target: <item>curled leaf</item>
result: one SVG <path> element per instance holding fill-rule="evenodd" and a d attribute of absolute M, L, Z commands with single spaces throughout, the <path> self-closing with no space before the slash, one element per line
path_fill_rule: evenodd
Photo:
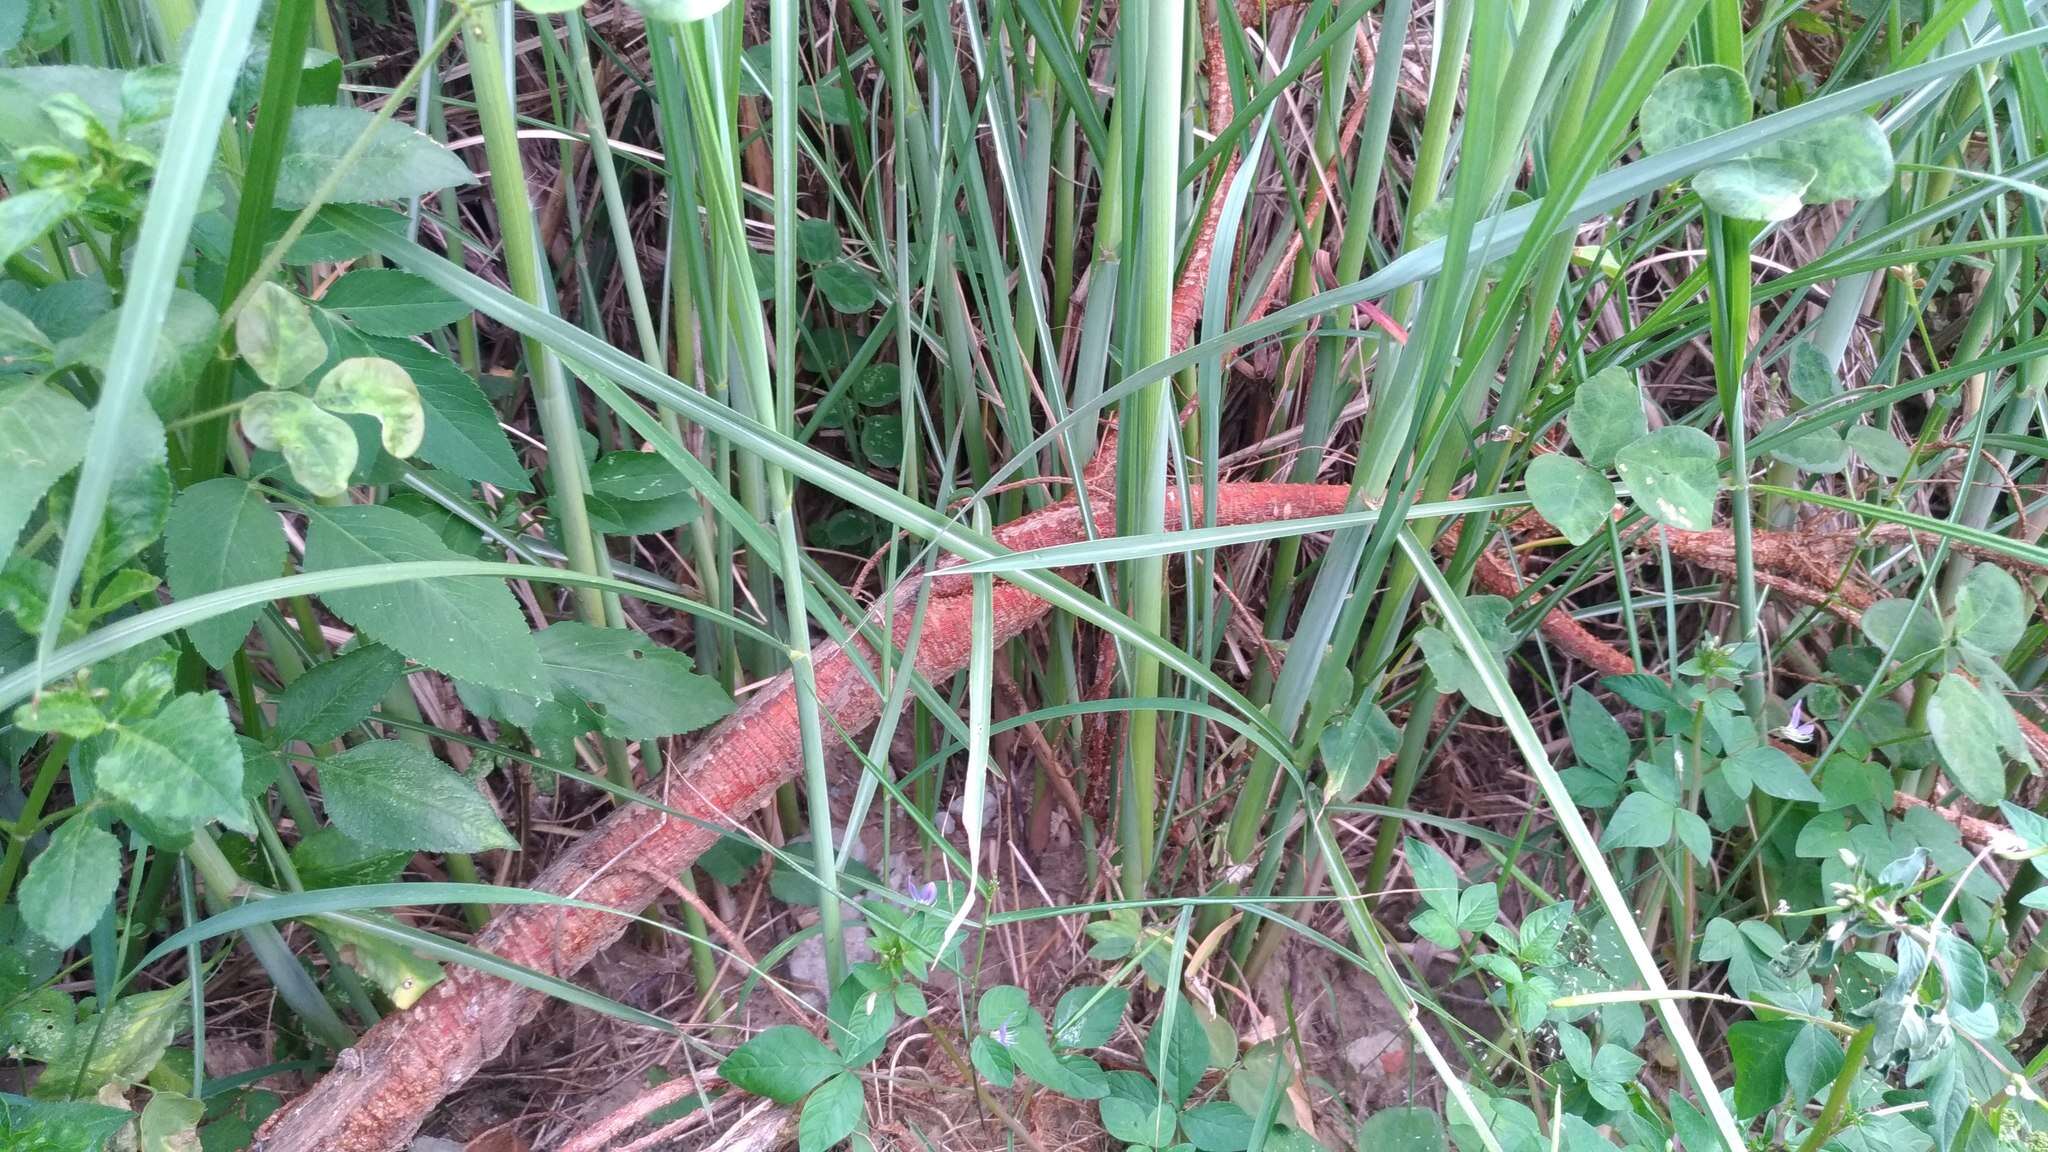
<path fill-rule="evenodd" d="M 370 415 L 378 419 L 382 429 L 381 442 L 386 452 L 401 459 L 417 452 L 425 432 L 424 413 L 417 388 L 406 370 L 392 361 L 378 357 L 358 357 L 341 361 L 322 378 L 314 393 L 314 400 L 319 406 L 333 412 Z"/>
<path fill-rule="evenodd" d="M 357 446 L 354 433 L 342 419 L 322 409 L 296 392 L 272 391 L 252 395 L 240 410 L 243 432 L 256 448 L 280 451 L 296 480 L 315 496 L 330 497 L 343 493 L 357 460 Z"/>
<path fill-rule="evenodd" d="M 275 282 L 265 282 L 236 319 L 236 346 L 245 363 L 268 386 L 275 389 L 294 389 L 327 359 L 327 348 L 313 324 L 309 309 L 295 294 Z"/>

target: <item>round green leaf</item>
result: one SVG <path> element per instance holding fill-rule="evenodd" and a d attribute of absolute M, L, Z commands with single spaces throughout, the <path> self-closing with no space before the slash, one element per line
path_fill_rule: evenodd
<path fill-rule="evenodd" d="M 1760 147 L 1753 155 L 1795 162 L 1816 173 L 1802 195 L 1806 203 L 1817 204 L 1846 199 L 1863 200 L 1883 195 L 1892 185 L 1895 169 L 1894 157 L 1890 142 L 1877 122 L 1867 114 L 1853 113 L 1804 128 Z"/>
<path fill-rule="evenodd" d="M 235 320 L 236 347 L 245 364 L 271 389 L 291 389 L 298 386 L 327 359 L 328 349 L 315 328 L 308 308 L 293 292 L 274 282 L 265 282 Z"/>
<path fill-rule="evenodd" d="M 861 429 L 861 449 L 870 463 L 878 467 L 896 467 L 902 463 L 904 422 L 900 414 L 891 413 L 870 416 L 863 423 Z"/>
<path fill-rule="evenodd" d="M 1583 543 L 1601 531 L 1608 520 L 1615 503 L 1615 489 L 1608 479 L 1573 458 L 1557 453 L 1538 456 L 1530 462 L 1526 474 L 1526 484 L 1536 510 L 1553 524 L 1575 545 Z"/>
<path fill-rule="evenodd" d="M 2028 624 L 2030 615 L 2018 583 L 2002 569 L 1992 564 L 1979 564 L 1972 568 L 1957 592 L 1951 626 L 1956 637 L 1993 656 L 2003 656 L 2019 643 Z"/>
<path fill-rule="evenodd" d="M 1814 169 L 1798 161 L 1773 157 L 1753 156 L 1734 159 L 1696 173 L 1692 181 L 1694 190 L 1708 207 L 1727 216 L 1747 221 L 1772 222 L 1789 218 L 1800 210 L 1805 192 L 1814 179 Z"/>
<path fill-rule="evenodd" d="M 1668 151 L 1737 127 L 1750 119 L 1752 102 L 1745 78 L 1739 71 L 1723 65 L 1711 64 L 1674 69 L 1660 77 L 1643 104 L 1639 116 L 1643 151 L 1650 155 Z"/>
<path fill-rule="evenodd" d="M 242 405 L 240 416 L 244 434 L 256 448 L 281 451 L 294 479 L 317 497 L 335 497 L 345 491 L 357 460 L 358 449 L 355 435 L 346 422 L 295 392 L 275 391 L 254 394 Z"/>
<path fill-rule="evenodd" d="M 323 803 L 333 825 L 356 842 L 373 848 L 441 852 L 474 852 L 497 848 L 517 849 L 517 845 L 473 783 L 460 776 L 431 753 L 399 740 L 368 741 L 320 762 L 319 773 Z"/>
<path fill-rule="evenodd" d="M 1769 455 L 1781 462 L 1806 472 L 1833 476 L 1847 469 L 1849 458 L 1849 447 L 1840 434 L 1830 427 L 1820 426 L 1807 428 L 1791 440 L 1770 450 Z M 1773 422 L 1765 428 L 1767 432 L 1776 431 L 1794 422 L 1797 417 L 1787 417 Z"/>
<path fill-rule="evenodd" d="M 1867 468 L 1884 478 L 1896 478 L 1903 475 L 1910 463 L 1911 449 L 1884 428 L 1858 424 L 1850 427 L 1845 434 L 1845 440 L 1856 456 Z"/>
<path fill-rule="evenodd" d="M 1567 427 L 1572 441 L 1581 456 L 1592 468 L 1604 470 L 1612 465 L 1617 451 L 1645 435 L 1648 430 L 1641 393 L 1632 372 L 1615 366 L 1600 372 L 1579 385 L 1567 418 Z"/>
<path fill-rule="evenodd" d="M 830 306 L 838 312 L 852 314 L 862 313 L 873 307 L 879 299 L 879 290 L 873 277 L 851 261 L 842 258 L 815 267 L 812 272 L 814 282 Z"/>
<path fill-rule="evenodd" d="M 840 1072 L 818 1087 L 804 1102 L 798 1121 L 798 1152 L 826 1152 L 854 1133 L 865 1122 L 864 1095 L 860 1079 L 851 1072 Z"/>
<path fill-rule="evenodd" d="M 1973 801 L 1993 805 L 2005 797 L 2005 774 L 1996 715 L 1979 687 L 1957 673 L 1945 674 L 1934 693 L 1927 712 L 1928 729 L 1951 776 Z"/>
<path fill-rule="evenodd" d="M 332 412 L 375 416 L 382 428 L 381 442 L 385 452 L 402 459 L 418 451 L 424 432 L 424 414 L 417 389 L 405 368 L 381 357 L 359 357 L 341 361 L 322 378 L 314 393 L 314 402 Z"/>
<path fill-rule="evenodd" d="M 120 841 L 82 816 L 72 816 L 53 833 L 45 850 L 31 863 L 19 889 L 20 912 L 27 926 L 59 949 L 67 949 L 92 929 L 112 898 L 121 876 Z"/>
<path fill-rule="evenodd" d="M 1632 499 L 1647 514 L 1661 522 L 1684 530 L 1701 531 L 1712 529 L 1719 486 L 1718 447 L 1708 434 L 1685 425 L 1672 425 L 1660 429 L 1622 448 L 1614 460 Z"/>
<path fill-rule="evenodd" d="M 1817 405 L 1833 397 L 1839 385 L 1834 367 L 1823 353 L 1808 340 L 1800 340 L 1793 345 L 1789 356 L 1785 379 L 1789 392 L 1804 405 Z"/>
<path fill-rule="evenodd" d="M 862 405 L 868 407 L 888 407 L 897 405 L 901 399 L 899 367 L 895 364 L 884 363 L 870 365 L 863 370 L 851 387 L 854 398 Z"/>
<path fill-rule="evenodd" d="M 1861 632 L 1882 652 L 1898 642 L 1892 657 L 1899 662 L 1907 662 L 1941 647 L 1944 640 L 1943 628 L 1930 609 L 1918 606 L 1911 599 L 1881 599 L 1866 609 L 1860 621 Z"/>

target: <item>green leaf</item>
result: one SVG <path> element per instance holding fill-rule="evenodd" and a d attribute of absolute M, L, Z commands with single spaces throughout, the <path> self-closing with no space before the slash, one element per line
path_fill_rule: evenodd
<path fill-rule="evenodd" d="M 1574 754 L 1580 762 L 1613 774 L 1620 774 L 1628 766 L 1631 743 L 1626 732 L 1594 695 L 1583 687 L 1575 685 L 1568 701 L 1566 723 Z"/>
<path fill-rule="evenodd" d="M 242 833 L 254 832 L 241 793 L 243 774 L 242 754 L 222 696 L 214 692 L 180 694 L 152 718 L 118 726 L 110 749 L 93 765 L 96 786 L 167 829 L 182 830 L 214 819 Z"/>
<path fill-rule="evenodd" d="M 19 191 L 0 201 L 0 261 L 12 259 L 57 226 L 79 206 L 80 196 L 76 189 L 68 186 L 57 188 L 36 188 Z"/>
<path fill-rule="evenodd" d="M 323 596 L 325 603 L 347 622 L 412 659 L 453 677 L 542 699 L 551 695 L 537 646 L 513 597 L 501 581 L 485 577 L 457 577 L 331 592 Z M 425 524 L 400 512 L 380 506 L 362 505 L 311 511 L 304 568 L 315 571 L 410 561 L 462 560 Z"/>
<path fill-rule="evenodd" d="M 471 309 L 439 287 L 410 273 L 388 268 L 361 268 L 348 273 L 332 284 L 319 300 L 320 306 L 340 313 L 361 331 L 377 336 L 405 337 L 445 327 L 471 315 Z"/>
<path fill-rule="evenodd" d="M 531 492 L 530 478 L 500 425 L 498 416 L 476 381 L 451 359 L 413 340 L 362 336 L 341 328 L 346 335 L 335 340 L 338 347 L 389 360 L 404 369 L 412 380 L 424 413 L 424 430 L 416 456 L 437 468 L 444 469 L 473 482 L 490 484 L 510 491 Z"/>
<path fill-rule="evenodd" d="M 1737 1119 L 1747 1120 L 1760 1115 L 1776 1106 L 1785 1094 L 1787 1087 L 1786 1059 L 1797 1036 L 1807 1025 L 1799 1021 L 1785 1020 L 1769 1021 L 1743 1020 L 1728 1026 L 1728 1043 L 1735 1070 L 1734 1106 Z"/>
<path fill-rule="evenodd" d="M 1632 499 L 1644 512 L 1660 522 L 1685 530 L 1704 531 L 1714 528 L 1714 511 L 1719 491 L 1718 448 L 1712 438 L 1700 430 L 1682 425 L 1669 425 L 1632 442 L 1616 453 L 1615 463 Z"/>
<path fill-rule="evenodd" d="M 410 1007 L 446 976 L 441 965 L 418 955 L 403 944 L 362 925 L 364 919 L 386 927 L 394 927 L 399 923 L 390 917 L 366 912 L 357 912 L 348 917 L 320 917 L 317 923 L 341 949 L 343 960 L 376 985 L 400 1011 Z"/>
<path fill-rule="evenodd" d="M 1151 1148 L 1163 1148 L 1172 1143 L 1176 1120 L 1175 1109 L 1165 1102 L 1141 1104 L 1116 1096 L 1104 1096 L 1098 1103 L 1102 1124 L 1109 1136 L 1124 1143 Z"/>
<path fill-rule="evenodd" d="M 1900 441 L 1886 429 L 1856 423 L 1845 432 L 1846 441 L 1859 460 L 1872 471 L 1885 478 L 1896 478 L 1904 474 L 1911 461 L 1911 448 Z"/>
<path fill-rule="evenodd" d="M 297 741 L 318 745 L 336 739 L 367 717 L 406 668 L 405 657 L 382 645 L 367 643 L 311 668 L 286 688 L 279 700 L 272 740 L 279 745 Z"/>
<path fill-rule="evenodd" d="M 1808 427 L 1792 439 L 1771 449 L 1769 453 L 1774 459 L 1806 472 L 1822 475 L 1835 475 L 1847 470 L 1850 457 L 1849 447 L 1840 433 L 1830 427 Z M 1765 430 L 1767 434 L 1777 431 L 1796 421 L 1797 417 L 1787 417 L 1770 423 Z"/>
<path fill-rule="evenodd" d="M 378 127 L 366 151 L 341 182 L 328 202 L 354 204 L 403 200 L 445 188 L 474 183 L 475 177 L 454 153 L 401 122 L 388 121 Z M 296 109 L 291 119 L 273 200 L 278 207 L 302 208 L 356 140 L 375 120 L 372 112 L 364 108 L 336 105 Z"/>
<path fill-rule="evenodd" d="M 81 814 L 66 820 L 51 836 L 48 845 L 31 863 L 19 889 L 19 903 L 24 923 L 59 949 L 68 948 L 93 928 L 111 901 L 121 876 L 120 841 Z"/>
<path fill-rule="evenodd" d="M 388 883 L 398 879 L 413 855 L 409 850 L 385 850 L 358 843 L 336 828 L 324 827 L 315 830 L 292 847 L 291 860 L 302 884 L 307 890 Z"/>
<path fill-rule="evenodd" d="M 1970 570 L 1956 593 L 1955 606 L 1950 622 L 1955 637 L 1995 657 L 2002 657 L 2020 642 L 2029 622 L 2030 613 L 2018 584 L 2011 575 L 1993 564 L 1979 563 Z"/>
<path fill-rule="evenodd" d="M 1755 746 L 1728 758 L 1723 765 L 1724 770 L 1735 770 L 1756 789 L 1776 798 L 1818 804 L 1824 801 L 1822 793 L 1814 786 L 1803 768 L 1786 753 L 1775 747 L 1766 744 Z M 1738 788 L 1738 794 L 1746 794 L 1746 789 Z"/>
<path fill-rule="evenodd" d="M 1637 792 L 1625 797 L 1608 820 L 1599 842 L 1602 849 L 1618 847 L 1658 848 L 1668 844 L 1673 834 L 1677 809 L 1669 801 L 1646 792 Z"/>
<path fill-rule="evenodd" d="M 1252 1117 L 1242 1108 L 1227 1101 L 1212 1101 L 1183 1112 L 1180 1117 L 1180 1124 L 1189 1141 L 1201 1152 L 1242 1152 L 1249 1147 L 1253 1125 Z"/>
<path fill-rule="evenodd" d="M 322 378 L 313 395 L 314 402 L 332 412 L 369 415 L 378 419 L 382 430 L 381 445 L 388 454 L 400 459 L 413 455 L 421 445 L 424 433 L 424 415 L 418 390 L 404 368 L 389 360 L 373 357 L 344 359 Z"/>
<path fill-rule="evenodd" d="M 1643 150 L 1648 156 L 1675 149 L 1745 124 L 1751 117 L 1752 102 L 1745 77 L 1737 70 L 1723 65 L 1711 64 L 1673 69 L 1660 77 L 1643 103 L 1638 117 Z"/>
<path fill-rule="evenodd" d="M 1416 638 L 1429 668 L 1443 691 L 1460 693 L 1473 707 L 1492 715 L 1498 715 L 1498 707 L 1485 687 L 1484 679 L 1458 641 L 1448 633 L 1432 626 L 1418 630 Z"/>
<path fill-rule="evenodd" d="M 276 282 L 265 282 L 235 320 L 236 349 L 246 365 L 270 388 L 288 390 L 297 388 L 328 359 L 328 348 L 314 325 L 309 309 L 297 295 Z"/>
<path fill-rule="evenodd" d="M 1383 1109 L 1370 1115 L 1358 1128 L 1356 1142 L 1357 1152 L 1446 1152 L 1446 1136 L 1441 1119 L 1433 1109 L 1409 1106 Z"/>
<path fill-rule="evenodd" d="M 9 304 L 0 303 L 0 369 L 8 372 L 27 371 L 35 362 L 49 362 L 54 350 L 53 342 L 30 318 Z"/>
<path fill-rule="evenodd" d="M 865 1099 L 860 1079 L 850 1071 L 839 1073 L 823 1083 L 805 1100 L 798 1121 L 798 1152 L 825 1152 L 858 1130 L 865 1120 Z"/>
<path fill-rule="evenodd" d="M 577 11 L 587 0 L 517 0 L 519 7 L 537 15 L 550 15 Z"/>
<path fill-rule="evenodd" d="M 1794 1037 L 1786 1055 L 1786 1075 L 1791 1100 L 1802 1105 L 1832 1085 L 1844 1063 L 1844 1054 L 1838 1041 L 1826 1030 L 1814 1025 L 1807 1025 Z"/>
<path fill-rule="evenodd" d="M 1612 465 L 1617 451 L 1645 435 L 1648 431 L 1642 396 L 1633 374 L 1616 366 L 1597 373 L 1579 386 L 1567 417 L 1567 426 L 1572 441 L 1587 464 L 1596 469 L 1604 470 Z"/>
<path fill-rule="evenodd" d="M 196 293 L 180 289 L 171 292 L 161 323 L 151 338 L 150 365 L 143 387 L 150 407 L 162 417 L 173 417 L 188 409 L 193 385 L 216 354 L 218 315 L 210 302 Z M 55 357 L 60 366 L 82 365 L 103 376 L 108 375 L 120 313 L 111 310 L 97 318 L 79 334 L 61 342 Z"/>
<path fill-rule="evenodd" d="M 1945 638 L 1942 627 L 1931 610 L 1910 599 L 1880 599 L 1865 610 L 1859 625 L 1866 638 L 1881 651 L 1891 648 L 1896 640 L 1897 645 L 1892 657 L 1898 662 L 1906 663 L 1941 647 Z"/>
<path fill-rule="evenodd" d="M 859 1068 L 873 1062 L 882 1052 L 895 1021 L 894 1000 L 888 989 L 870 989 L 855 976 L 847 976 L 834 992 L 828 1004 L 829 1036 L 847 1068 Z"/>
<path fill-rule="evenodd" d="M 639 11 L 651 22 L 677 24 L 703 20 L 715 15 L 730 4 L 732 0 L 630 0 L 630 6 Z"/>
<path fill-rule="evenodd" d="M 735 705 L 717 681 L 694 673 L 692 660 L 684 653 L 658 645 L 643 634 L 623 629 L 599 628 L 577 622 L 559 622 L 535 635 L 543 664 L 558 693 L 590 701 L 608 734 L 629 739 L 651 739 L 701 729 L 731 713 Z"/>
<path fill-rule="evenodd" d="M 1707 206 L 1725 215 L 1746 221 L 1769 222 L 1787 219 L 1796 214 L 1804 202 L 1804 194 L 1814 178 L 1814 170 L 1800 162 L 1770 157 L 1740 157 L 1697 172 L 1692 181 L 1693 189 Z"/>
<path fill-rule="evenodd" d="M 1600 532 L 1608 522 L 1615 504 L 1615 488 L 1606 477 L 1574 459 L 1559 453 L 1550 453 L 1531 459 L 1526 472 L 1526 485 L 1537 512 L 1559 529 L 1573 545 L 1582 544 Z"/>
<path fill-rule="evenodd" d="M 91 414 L 69 394 L 47 383 L 34 380 L 0 384 L 0 556 L 10 551 L 45 492 L 84 458 Z"/>
<path fill-rule="evenodd" d="M 110 1140 L 134 1119 L 134 1114 L 124 1108 L 111 1108 L 89 1100 L 57 1101 L 32 1101 L 0 1093 L 0 1145 L 22 1148 L 34 1152 L 104 1152 Z"/>
<path fill-rule="evenodd" d="M 1786 383 L 1790 393 L 1803 404 L 1809 406 L 1820 404 L 1832 398 L 1839 389 L 1839 380 L 1835 369 L 1826 356 L 1809 340 L 1800 340 L 1791 347 L 1786 375 Z"/>
<path fill-rule="evenodd" d="M 1498 886 L 1492 882 L 1483 882 L 1466 889 L 1458 898 L 1457 927 L 1464 932 L 1479 933 L 1493 923 L 1499 912 Z"/>
<path fill-rule="evenodd" d="M 1984 804 L 1996 804 L 2005 797 L 2005 769 L 2000 750 L 2000 738 L 1992 705 L 1986 701 L 1980 687 L 1957 673 L 1947 673 L 1936 688 L 1927 711 L 1927 727 L 1954 781 L 1972 800 Z"/>
<path fill-rule="evenodd" d="M 258 489 L 240 478 L 220 477 L 188 487 L 175 497 L 165 531 L 165 570 L 172 593 L 181 600 L 276 577 L 282 572 L 289 550 L 280 520 Z M 186 626 L 187 638 L 210 666 L 224 669 L 262 612 L 262 605 L 248 605 Z"/>
<path fill-rule="evenodd" d="M 1015 1082 L 1016 1070 L 1007 1050 L 994 1042 L 988 1035 L 978 1034 L 973 1038 L 970 1048 L 970 1063 L 990 1083 L 1003 1088 L 1011 1087 Z"/>
<path fill-rule="evenodd" d="M 316 497 L 333 498 L 345 492 L 357 461 L 358 447 L 355 435 L 346 422 L 295 392 L 272 391 L 252 394 L 239 411 L 244 434 L 255 448 L 280 451 L 297 482 Z"/>
<path fill-rule="evenodd" d="M 741 1090 L 787 1105 L 795 1104 L 815 1087 L 844 1069 L 838 1056 L 811 1034 L 792 1025 L 777 1025 L 744 1043 L 719 1065 L 719 1075 Z"/>
<path fill-rule="evenodd" d="M 828 303 L 835 311 L 846 314 L 860 314 L 872 309 L 880 298 L 879 289 L 873 276 L 850 260 L 840 259 L 812 268 L 813 281 Z"/>
<path fill-rule="evenodd" d="M 139 1152 L 193 1152 L 201 1146 L 196 1129 L 204 1114 L 205 1106 L 199 1101 L 172 1092 L 154 1091 L 143 1109 L 138 1124 Z"/>
<path fill-rule="evenodd" d="M 105 730 L 109 722 L 91 692 L 73 687 L 47 690 L 15 709 L 14 723 L 26 731 L 44 733 L 59 733 L 77 740 L 89 739 Z"/>
<path fill-rule="evenodd" d="M 1056 1005 L 1052 1025 L 1052 1040 L 1058 1047 L 1080 1049 L 1095 1048 L 1107 1043 L 1120 1025 L 1130 997 L 1129 988 L 1094 985 L 1079 985 L 1065 992 Z"/>
<path fill-rule="evenodd" d="M 893 363 L 868 364 L 851 386 L 851 392 L 855 400 L 864 407 L 881 408 L 897 406 L 901 400 L 901 374 L 898 365 Z"/>
<path fill-rule="evenodd" d="M 1877 122 L 1868 114 L 1852 113 L 1801 129 L 1762 145 L 1753 155 L 1792 162 L 1816 174 L 1804 191 L 1805 203 L 1818 204 L 1842 200 L 1867 200 L 1883 195 L 1892 186 L 1895 164 L 1890 142 Z"/>
<path fill-rule="evenodd" d="M 1162 1006 L 1160 1017 L 1148 1032 L 1143 1047 L 1146 1066 L 1161 1086 L 1169 1101 L 1177 1104 L 1188 1098 L 1209 1066 L 1210 1044 L 1192 1005 L 1181 993 L 1174 992 L 1171 1007 L 1172 1020 L 1170 1036 L 1165 1017 L 1169 1008 Z"/>
<path fill-rule="evenodd" d="M 1461 884 L 1455 868 L 1447 856 L 1433 845 L 1414 837 L 1407 837 L 1405 843 L 1405 857 L 1417 889 L 1417 894 L 1424 904 L 1452 918 L 1456 917 Z"/>
<path fill-rule="evenodd" d="M 840 235 L 835 226 L 828 220 L 809 218 L 797 221 L 795 239 L 798 258 L 806 264 L 818 264 L 834 259 L 840 254 Z"/>
<path fill-rule="evenodd" d="M 904 421 L 900 412 L 871 415 L 862 422 L 860 439 L 861 451 L 870 464 L 886 468 L 895 467 L 901 464 L 904 439 Z"/>
<path fill-rule="evenodd" d="M 74 1094 L 91 1097 L 103 1085 L 138 1085 L 158 1063 L 165 1049 L 187 1018 L 184 1003 L 188 989 L 182 984 L 168 989 L 124 996 L 103 1017 L 88 1015 L 66 1034 L 33 1091 L 39 1097 Z"/>
<path fill-rule="evenodd" d="M 377 848 L 438 852 L 474 852 L 498 848 L 519 848 L 475 786 L 425 750 L 398 740 L 369 741 L 320 762 L 321 797 L 332 824 L 358 843 Z"/>
<path fill-rule="evenodd" d="M 1317 745 L 1327 770 L 1326 801 L 1345 802 L 1357 796 L 1376 776 L 1381 761 L 1394 754 L 1401 737 L 1376 701 L 1362 697 L 1341 722 L 1325 726 Z"/>

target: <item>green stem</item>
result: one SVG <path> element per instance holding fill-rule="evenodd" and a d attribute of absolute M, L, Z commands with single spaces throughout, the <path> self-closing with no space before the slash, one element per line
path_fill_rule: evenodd
<path fill-rule="evenodd" d="M 28 841 L 36 829 L 44 807 L 62 771 L 71 743 L 68 737 L 57 736 L 51 743 L 39 764 L 23 809 L 13 826 L 13 834 L 9 837 L 4 857 L 0 859 L 0 903 L 4 903 L 11 894 L 20 870 Z"/>
<path fill-rule="evenodd" d="M 1864 1025 L 1851 1039 L 1842 1068 L 1834 1082 L 1820 1117 L 1799 1147 L 1798 1152 L 1817 1152 L 1837 1130 L 1855 1080 L 1862 1068 L 1874 1038 L 1874 1025 Z"/>

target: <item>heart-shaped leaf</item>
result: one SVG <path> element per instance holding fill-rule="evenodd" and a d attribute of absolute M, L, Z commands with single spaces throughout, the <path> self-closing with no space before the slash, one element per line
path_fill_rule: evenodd
<path fill-rule="evenodd" d="M 1608 520 L 1615 503 L 1615 489 L 1607 478 L 1567 455 L 1553 453 L 1540 456 L 1531 461 L 1526 472 L 1526 484 L 1536 510 L 1560 530 L 1573 545 L 1581 544 L 1599 533 Z"/>
<path fill-rule="evenodd" d="M 1607 368 L 1586 380 L 1579 386 L 1567 417 L 1568 432 L 1581 457 L 1593 468 L 1604 470 L 1612 465 L 1617 451 L 1645 435 L 1648 429 L 1641 393 L 1633 374 L 1623 368 Z"/>
<path fill-rule="evenodd" d="M 1660 77 L 1642 106 L 1639 117 L 1643 150 L 1648 155 L 1668 151 L 1737 127 L 1750 119 L 1752 103 L 1746 80 L 1739 71 L 1723 65 L 1711 64 L 1673 69 Z"/>

